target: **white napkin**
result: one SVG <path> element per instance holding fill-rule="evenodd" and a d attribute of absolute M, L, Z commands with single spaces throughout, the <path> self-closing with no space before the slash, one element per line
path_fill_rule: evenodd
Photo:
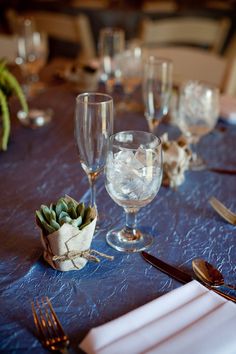
<path fill-rule="evenodd" d="M 220 117 L 226 121 L 227 122 L 232 124 L 236 124 L 236 97 L 225 95 L 221 95 L 220 100 Z"/>
<path fill-rule="evenodd" d="M 193 281 L 153 301 L 117 319 L 91 330 L 79 346 L 87 353 L 90 354 L 118 354 L 122 353 L 135 354 L 141 353 L 174 354 L 181 354 L 185 353 L 198 354 L 236 354 L 236 337 L 235 333 L 236 325 L 236 305 L 209 290 L 196 281 Z"/>

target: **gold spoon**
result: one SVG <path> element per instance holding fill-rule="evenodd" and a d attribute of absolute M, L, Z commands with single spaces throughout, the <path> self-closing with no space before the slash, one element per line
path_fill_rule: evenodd
<path fill-rule="evenodd" d="M 194 272 L 199 279 L 204 283 L 212 287 L 216 287 L 222 286 L 226 287 L 230 289 L 236 290 L 236 286 L 235 286 L 229 284 L 225 284 L 223 276 L 219 270 L 215 268 L 215 267 L 204 260 L 199 258 L 200 259 L 194 259 L 192 262 L 192 267 Z"/>

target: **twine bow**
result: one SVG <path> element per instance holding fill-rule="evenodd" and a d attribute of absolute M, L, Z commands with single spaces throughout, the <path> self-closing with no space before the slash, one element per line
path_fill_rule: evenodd
<path fill-rule="evenodd" d="M 67 260 L 71 260 L 71 261 L 79 257 L 81 257 L 86 259 L 90 261 L 99 262 L 100 262 L 100 259 L 95 255 L 111 260 L 115 259 L 114 258 L 113 256 L 110 256 L 98 251 L 90 249 L 82 251 L 74 251 L 76 250 L 69 251 L 62 255 L 53 255 L 52 260 L 55 261 L 59 261 L 63 262 Z"/>

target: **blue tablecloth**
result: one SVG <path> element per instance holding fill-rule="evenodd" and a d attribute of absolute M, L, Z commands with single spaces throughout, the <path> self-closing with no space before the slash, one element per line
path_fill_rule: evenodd
<path fill-rule="evenodd" d="M 34 215 L 35 211 L 42 203 L 48 204 L 67 193 L 78 200 L 89 201 L 88 183 L 77 156 L 73 133 L 75 100 L 76 94 L 65 85 L 54 85 L 30 103 L 44 108 L 50 105 L 54 111 L 54 118 L 49 126 L 36 130 L 31 130 L 23 127 L 13 118 L 10 144 L 7 152 L 0 154 L 0 169 L 1 207 L 0 230 L 1 243 L 0 250 L 0 352 L 5 353 L 43 353 L 44 350 L 36 337 L 31 310 L 31 302 L 34 297 L 48 295 L 63 325 L 71 340 L 71 352 L 79 352 L 78 344 L 90 329 L 111 320 L 156 298 L 182 285 L 147 264 L 139 254 L 127 254 L 118 252 L 108 246 L 105 241 L 105 234 L 111 225 L 121 225 L 125 222 L 123 210 L 111 200 L 105 189 L 102 176 L 97 183 L 97 196 L 100 212 L 105 213 L 107 217 L 107 223 L 96 235 L 91 248 L 115 256 L 114 261 L 102 259 L 100 263 L 88 263 L 82 271 L 59 272 L 52 269 L 43 260 L 39 229 L 35 226 Z M 219 174 L 205 170 L 200 172 L 187 171 L 185 183 L 175 191 L 169 188 L 162 187 L 153 202 L 139 212 L 139 223 L 146 225 L 154 235 L 154 243 L 150 249 L 150 253 L 192 274 L 191 260 L 200 256 L 218 267 L 224 275 L 227 282 L 236 283 L 236 228 L 222 220 L 209 205 L 208 200 L 211 196 L 217 197 L 230 208 L 236 211 L 236 176 Z M 199 149 L 204 158 L 215 166 L 236 168 L 235 142 L 236 138 L 236 126 L 219 124 L 215 130 L 200 142 Z M 142 112 L 138 113 L 115 113 L 115 130 L 133 129 L 147 130 L 147 125 Z M 173 131 L 173 127 L 165 125 L 160 129 Z M 17 110 L 17 106 L 13 106 L 13 112 Z"/>

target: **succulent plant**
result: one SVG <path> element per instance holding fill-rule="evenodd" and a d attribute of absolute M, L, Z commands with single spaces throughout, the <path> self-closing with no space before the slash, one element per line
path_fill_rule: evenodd
<path fill-rule="evenodd" d="M 7 69 L 5 60 L 0 60 L 0 111 L 2 119 L 2 128 L 1 145 L 0 149 L 7 150 L 7 147 L 10 134 L 10 115 L 8 103 L 8 99 L 12 94 L 16 94 L 24 112 L 28 113 L 28 106 L 23 92 L 17 80 L 11 72 Z"/>
<path fill-rule="evenodd" d="M 55 204 L 51 203 L 49 207 L 46 205 L 41 205 L 40 210 L 36 210 L 36 221 L 38 225 L 42 230 L 45 235 L 51 234 L 59 229 L 62 225 L 66 223 L 78 228 L 80 231 L 94 220 L 96 214 L 94 208 L 88 206 L 87 208 L 83 202 L 79 203 L 69 196 L 66 196 L 59 199 Z"/>

